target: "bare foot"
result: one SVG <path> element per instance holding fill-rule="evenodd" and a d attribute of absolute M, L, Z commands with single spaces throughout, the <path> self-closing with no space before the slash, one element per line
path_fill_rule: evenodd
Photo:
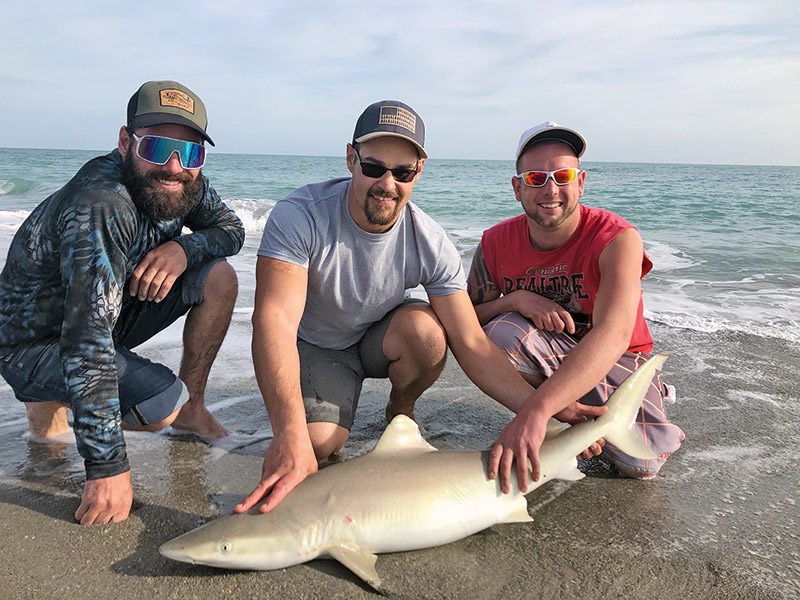
<path fill-rule="evenodd" d="M 176 429 L 190 431 L 202 438 L 215 439 L 229 436 L 227 431 L 208 410 L 202 402 L 190 400 L 181 407 L 177 416 L 171 426 Z"/>

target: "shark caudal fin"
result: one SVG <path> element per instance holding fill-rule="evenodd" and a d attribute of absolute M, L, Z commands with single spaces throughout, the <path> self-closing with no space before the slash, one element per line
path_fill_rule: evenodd
<path fill-rule="evenodd" d="M 611 424 L 603 434 L 604 438 L 624 453 L 637 458 L 646 459 L 653 459 L 657 456 L 650 450 L 634 427 L 634 423 L 640 407 L 655 374 L 663 365 L 668 356 L 664 354 L 658 354 L 652 357 L 629 376 L 623 382 L 611 396 L 606 404 L 610 410 L 597 421 L 602 421 L 604 425 Z"/>

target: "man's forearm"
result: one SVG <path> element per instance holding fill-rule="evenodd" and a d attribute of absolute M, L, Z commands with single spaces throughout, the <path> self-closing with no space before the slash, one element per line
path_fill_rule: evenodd
<path fill-rule="evenodd" d="M 213 188 L 208 187 L 202 201 L 187 216 L 185 224 L 192 230 L 191 234 L 182 235 L 174 239 L 183 247 L 187 257 L 187 261 L 190 268 L 217 258 L 231 256 L 237 254 L 243 245 L 245 236 L 243 224 L 234 211 L 223 203 Z"/>
<path fill-rule="evenodd" d="M 475 312 L 481 325 L 484 325 L 496 316 L 503 313 L 512 312 L 516 310 L 511 297 L 507 295 L 503 295 L 496 299 L 487 301 L 479 304 L 474 305 Z"/>
<path fill-rule="evenodd" d="M 602 328 L 597 328 L 589 331 L 566 357 L 557 370 L 539 386 L 531 401 L 546 403 L 552 415 L 580 399 L 601 381 L 629 346 L 623 337 L 607 331 Z"/>
<path fill-rule="evenodd" d="M 467 343 L 463 346 L 451 343 L 451 350 L 465 373 L 482 391 L 510 410 L 516 413 L 534 392 L 534 388 L 525 381 L 502 352 L 484 336 L 482 340 L 478 339 L 473 343 Z"/>
<path fill-rule="evenodd" d="M 254 321 L 254 331 L 252 349 L 256 377 L 275 435 L 297 434 L 307 432 L 305 413 L 300 383 L 300 367 L 295 332 L 291 331 L 277 319 L 265 319 L 257 317 Z"/>

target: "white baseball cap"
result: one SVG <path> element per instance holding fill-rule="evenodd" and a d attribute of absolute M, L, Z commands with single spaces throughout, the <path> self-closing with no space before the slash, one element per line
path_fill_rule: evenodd
<path fill-rule="evenodd" d="M 553 121 L 546 121 L 531 128 L 525 131 L 520 138 L 516 153 L 517 160 L 524 151 L 526 147 L 534 143 L 546 140 L 555 140 L 563 142 L 572 147 L 579 159 L 586 150 L 587 144 L 585 139 L 581 134 L 574 130 L 560 125 Z"/>

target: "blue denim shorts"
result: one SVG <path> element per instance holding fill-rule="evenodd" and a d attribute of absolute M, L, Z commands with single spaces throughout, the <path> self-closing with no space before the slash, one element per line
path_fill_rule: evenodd
<path fill-rule="evenodd" d="M 135 354 L 131 350 L 167 327 L 203 300 L 203 287 L 214 260 L 197 269 L 185 272 L 175 283 L 162 302 L 141 301 L 125 293 L 121 311 L 113 332 L 121 416 L 123 421 L 132 425 L 146 425 L 162 421 L 175 411 L 177 404 L 188 399 L 188 393 L 183 383 L 168 367 Z M 57 401 L 69 405 L 60 356 L 59 338 L 19 345 L 0 362 L 0 373 L 12 388 L 18 400 L 25 402 Z"/>

